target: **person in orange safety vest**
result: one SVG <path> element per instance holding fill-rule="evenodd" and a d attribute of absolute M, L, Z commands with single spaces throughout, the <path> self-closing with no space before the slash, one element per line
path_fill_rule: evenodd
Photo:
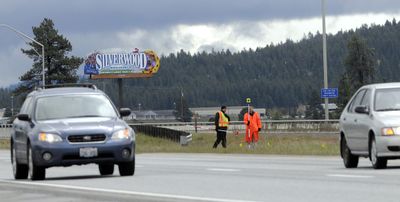
<path fill-rule="evenodd" d="M 250 106 L 248 110 L 249 112 L 244 115 L 244 123 L 246 126 L 246 135 L 245 139 L 248 144 L 249 149 L 250 148 L 255 146 L 259 139 L 259 131 L 260 133 L 262 127 L 261 122 L 260 115 L 256 112 L 254 111 L 253 107 Z"/>
<path fill-rule="evenodd" d="M 213 146 L 213 148 L 217 148 L 218 145 L 221 141 L 222 143 L 222 147 L 226 148 L 226 134 L 228 127 L 230 119 L 230 118 L 226 113 L 226 106 L 222 106 L 221 109 L 221 111 L 217 112 L 215 116 L 215 129 L 217 133 L 217 138 Z"/>

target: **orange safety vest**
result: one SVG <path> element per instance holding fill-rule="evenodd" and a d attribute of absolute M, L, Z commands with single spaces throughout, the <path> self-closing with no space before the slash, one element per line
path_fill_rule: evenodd
<path fill-rule="evenodd" d="M 227 117 L 226 117 L 222 111 L 219 111 L 219 125 L 217 126 L 222 127 L 228 127 L 229 121 Z"/>

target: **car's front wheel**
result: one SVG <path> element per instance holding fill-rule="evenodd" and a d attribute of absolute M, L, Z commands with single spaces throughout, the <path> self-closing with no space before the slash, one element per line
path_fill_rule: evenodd
<path fill-rule="evenodd" d="M 33 155 L 32 150 L 30 145 L 28 145 L 28 151 L 27 155 L 28 161 L 28 170 L 29 176 L 31 180 L 44 180 L 45 178 L 45 168 L 36 165 L 33 159 Z"/>
<path fill-rule="evenodd" d="M 134 159 L 130 162 L 119 163 L 119 171 L 121 176 L 129 176 L 134 175 L 135 169 L 135 159 Z"/>
<path fill-rule="evenodd" d="M 112 175 L 114 171 L 114 164 L 100 164 L 98 165 L 99 169 L 101 175 Z"/>
<path fill-rule="evenodd" d="M 378 157 L 377 152 L 376 142 L 374 138 L 371 140 L 370 147 L 370 158 L 372 165 L 375 169 L 382 169 L 387 167 L 387 160 L 386 158 Z"/>
<path fill-rule="evenodd" d="M 19 164 L 17 158 L 16 153 L 16 149 L 15 144 L 11 139 L 11 149 L 10 147 L 11 155 L 11 161 L 13 170 L 13 174 L 15 179 L 27 179 L 28 175 L 28 166 L 23 164 Z"/>
<path fill-rule="evenodd" d="M 345 167 L 348 168 L 355 168 L 358 166 L 359 158 L 358 156 L 352 154 L 350 149 L 347 144 L 345 137 L 343 136 L 341 139 L 340 150 L 341 148 L 341 153 Z"/>

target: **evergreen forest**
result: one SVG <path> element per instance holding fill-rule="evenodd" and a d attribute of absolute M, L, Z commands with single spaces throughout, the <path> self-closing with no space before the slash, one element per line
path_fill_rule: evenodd
<path fill-rule="evenodd" d="M 191 53 L 184 50 L 172 54 L 160 56 L 161 66 L 157 74 L 150 78 L 123 79 L 123 92 L 124 106 L 137 110 L 140 104 L 142 109 L 173 109 L 183 100 L 190 107 L 206 107 L 226 105 L 246 105 L 245 100 L 250 97 L 254 106 L 265 108 L 279 108 L 294 109 L 303 104 L 308 104 L 313 95 L 318 94 L 323 85 L 322 44 L 322 35 L 318 33 L 314 34 L 310 33 L 297 42 L 290 40 L 277 44 L 269 44 L 264 47 L 233 52 L 226 50 L 209 52 Z M 352 37 L 356 35 L 364 40 L 369 48 L 374 51 L 373 60 L 375 68 L 372 82 L 392 82 L 399 81 L 400 75 L 400 23 L 394 19 L 382 25 L 363 25 L 356 30 L 342 31 L 327 36 L 328 56 L 328 73 L 329 87 L 338 87 L 345 70 L 345 58 L 348 53 L 347 45 Z M 81 82 L 92 82 L 102 89 L 118 104 L 118 98 L 117 81 L 108 79 L 104 80 L 93 80 L 81 79 Z M 11 89 L 0 89 L 0 108 L 10 106 Z M 16 101 L 16 106 L 20 105 L 22 100 Z M 329 101 L 335 103 L 336 98 Z"/>

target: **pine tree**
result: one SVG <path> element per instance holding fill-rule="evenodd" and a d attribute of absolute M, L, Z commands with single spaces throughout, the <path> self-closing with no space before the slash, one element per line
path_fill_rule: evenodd
<path fill-rule="evenodd" d="M 339 82 L 338 93 L 339 93 L 338 100 L 338 111 L 342 111 L 342 110 L 350 99 L 352 95 L 351 90 L 350 78 L 349 78 L 348 74 L 344 73 L 342 77 Z"/>
<path fill-rule="evenodd" d="M 351 93 L 353 93 L 359 88 L 364 85 L 372 82 L 374 78 L 375 73 L 374 58 L 374 53 L 373 49 L 369 48 L 364 40 L 356 35 L 353 35 L 348 44 L 348 53 L 344 61 L 346 68 L 345 74 L 347 74 L 351 85 L 350 84 L 351 89 Z"/>
<path fill-rule="evenodd" d="M 34 39 L 44 45 L 45 54 L 44 58 L 45 66 L 47 69 L 45 76 L 46 84 L 57 83 L 77 83 L 78 77 L 76 72 L 79 66 L 83 61 L 83 59 L 78 57 L 72 56 L 71 57 L 67 56 L 72 50 L 72 45 L 63 35 L 59 34 L 57 29 L 55 29 L 53 21 L 50 19 L 45 18 L 39 26 L 33 28 Z M 29 91 L 40 84 L 42 80 L 42 56 L 37 54 L 42 52 L 41 46 L 33 42 L 27 43 L 33 48 L 29 49 L 22 49 L 21 51 L 34 61 L 33 65 L 30 70 L 20 77 L 22 84 L 14 91 L 19 94 L 28 91 Z"/>
<path fill-rule="evenodd" d="M 312 91 L 312 93 L 310 97 L 309 98 L 308 105 L 309 105 L 306 112 L 306 118 L 311 119 L 322 119 L 323 117 L 323 109 L 321 105 L 321 99 L 319 95 L 318 91 Z"/>
<path fill-rule="evenodd" d="M 185 100 L 189 106 L 194 107 L 218 106 L 222 103 L 229 106 L 242 105 L 245 97 L 254 97 L 255 105 L 265 108 L 292 108 L 300 104 L 307 104 L 312 91 L 316 91 L 322 78 L 322 54 L 320 50 L 321 34 L 317 33 L 295 43 L 289 41 L 278 44 L 273 44 L 254 50 L 235 52 L 226 51 L 209 53 L 205 52 L 191 54 L 184 51 L 167 55 L 161 55 L 161 67 L 158 73 L 148 79 L 124 79 L 124 99 L 131 108 L 136 108 L 138 103 L 142 103 L 143 108 L 152 109 L 168 109 L 175 108 L 173 102 L 180 103 L 180 98 L 175 99 L 177 86 L 184 86 L 186 91 Z M 328 38 L 329 50 L 328 61 L 330 86 L 338 86 L 339 90 L 338 106 L 344 106 L 349 98 L 360 85 L 355 85 L 353 80 L 360 77 L 347 73 L 349 68 L 345 61 L 346 56 L 355 55 L 370 64 L 376 64 L 376 74 L 373 70 L 372 78 L 366 76 L 369 72 L 358 71 L 363 78 L 369 78 L 373 81 L 392 82 L 398 82 L 400 77 L 399 64 L 400 52 L 398 48 L 400 44 L 400 23 L 394 20 L 383 25 L 364 26 L 358 29 L 349 31 L 340 31 Z M 90 80 L 102 87 L 104 83 L 106 93 L 116 102 L 118 102 L 117 83 L 112 80 Z M 41 79 L 41 58 L 33 54 L 38 64 L 32 76 L 33 85 L 37 85 Z M 373 50 L 367 48 L 367 54 L 355 54 L 355 44 L 359 44 L 361 36 Z M 10 95 L 0 90 L 0 108 L 10 107 Z M 353 51 L 349 49 L 351 39 L 354 34 L 358 35 L 352 47 Z M 359 55 L 364 55 L 376 57 L 377 60 L 367 60 Z M 15 107 L 19 107 L 24 97 L 20 96 Z M 274 118 L 280 118 L 280 114 L 273 112 Z M 41 49 L 33 44 L 36 50 L 41 54 Z M 161 88 L 165 90 L 152 90 Z M 46 63 L 46 67 L 51 67 Z"/>
<path fill-rule="evenodd" d="M 348 49 L 348 53 L 344 61 L 346 67 L 345 72 L 339 82 L 339 97 L 338 102 L 339 112 L 343 109 L 354 93 L 362 86 L 373 82 L 376 71 L 375 72 L 374 57 L 374 53 L 373 49 L 369 48 L 364 40 L 356 35 L 353 35 L 347 45 Z"/>

